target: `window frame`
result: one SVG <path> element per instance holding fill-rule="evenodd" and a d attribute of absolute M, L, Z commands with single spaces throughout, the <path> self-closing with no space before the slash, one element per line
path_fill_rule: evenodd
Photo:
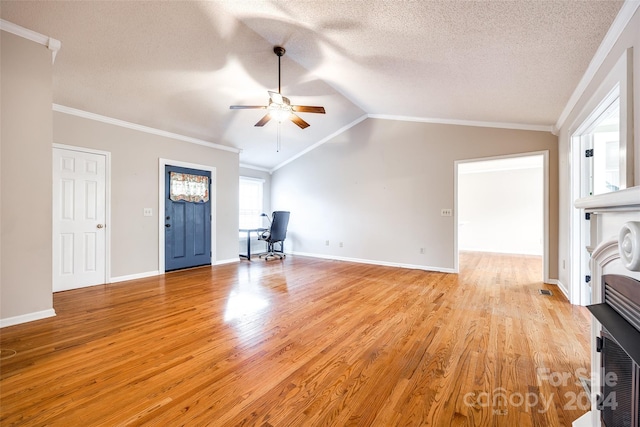
<path fill-rule="evenodd" d="M 238 207 L 239 211 L 239 229 L 253 229 L 262 227 L 262 219 L 259 215 L 264 212 L 264 187 L 265 179 L 241 176 L 239 178 L 239 191 L 238 195 L 239 199 L 239 203 Z M 257 190 L 255 205 L 248 207 L 243 207 L 243 185 L 253 185 Z M 243 211 L 250 211 L 244 215 Z"/>

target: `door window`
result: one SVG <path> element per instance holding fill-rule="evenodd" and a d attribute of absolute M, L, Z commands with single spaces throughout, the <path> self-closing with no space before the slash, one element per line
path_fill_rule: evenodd
<path fill-rule="evenodd" d="M 207 176 L 188 174 L 186 173 L 170 172 L 170 199 L 173 201 L 178 201 L 182 200 L 190 202 L 207 202 L 209 199 L 209 177 Z"/>

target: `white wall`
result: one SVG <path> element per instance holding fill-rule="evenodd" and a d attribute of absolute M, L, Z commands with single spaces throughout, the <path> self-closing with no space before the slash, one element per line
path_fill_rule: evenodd
<path fill-rule="evenodd" d="M 0 170 L 0 325 L 11 324 L 53 315 L 52 280 L 52 123 L 52 56 L 47 47 L 0 30 L 1 117 Z"/>
<path fill-rule="evenodd" d="M 159 250 L 158 225 L 159 188 L 158 177 L 159 158 L 216 167 L 216 197 L 213 201 L 212 211 L 215 215 L 215 261 L 237 260 L 238 200 L 238 153 L 231 152 L 194 144 L 63 113 L 55 112 L 53 118 L 53 135 L 55 143 L 111 152 L 112 173 L 111 184 L 111 278 L 118 278 L 158 272 L 159 266 L 158 258 Z M 146 207 L 154 207 L 153 217 L 145 217 L 142 210 Z"/>
<path fill-rule="evenodd" d="M 454 217 L 440 216 L 441 208 L 453 208 L 455 191 L 455 161 L 549 150 L 550 192 L 549 198 L 550 218 L 550 236 L 549 273 L 552 278 L 556 275 L 557 213 L 557 138 L 549 132 L 529 131 L 411 122 L 368 118 L 349 130 L 274 172 L 272 180 L 272 209 L 291 210 L 291 216 L 286 249 L 294 252 L 334 258 L 375 262 L 453 272 L 457 255 L 454 248 L 455 230 Z"/>
<path fill-rule="evenodd" d="M 558 262 L 560 266 L 558 278 L 563 287 L 570 292 L 572 287 L 572 280 L 580 280 L 579 277 L 572 278 L 571 272 L 574 264 L 580 261 L 572 258 L 571 247 L 571 219 L 574 210 L 571 189 L 572 148 L 570 142 L 570 131 L 580 124 L 578 122 L 585 109 L 619 59 L 628 48 L 633 48 L 633 92 L 632 101 L 634 105 L 633 119 L 635 124 L 635 131 L 631 150 L 629 154 L 634 156 L 633 162 L 635 186 L 640 184 L 640 130 L 640 76 L 640 9 L 638 9 L 606 57 L 603 63 L 570 113 L 559 131 L 559 154 L 560 168 L 559 191 L 560 198 L 559 213 L 559 258 Z"/>
<path fill-rule="evenodd" d="M 520 158 L 462 163 L 458 165 L 458 219 L 459 223 L 458 244 L 459 250 L 535 255 L 543 256 L 543 208 L 543 156 L 532 156 L 535 160 L 531 167 L 523 165 L 519 167 L 517 162 Z"/>

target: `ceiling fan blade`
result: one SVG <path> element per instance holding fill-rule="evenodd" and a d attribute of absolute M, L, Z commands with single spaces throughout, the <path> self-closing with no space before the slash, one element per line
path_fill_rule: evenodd
<path fill-rule="evenodd" d="M 268 91 L 271 101 L 277 104 L 282 104 L 284 103 L 283 96 L 279 93 L 271 91 Z"/>
<path fill-rule="evenodd" d="M 302 129 L 306 129 L 305 128 L 310 126 L 309 124 L 298 116 L 292 113 L 291 112 L 290 119 L 290 120 Z"/>
<path fill-rule="evenodd" d="M 271 118 L 270 114 L 267 113 L 264 117 L 253 126 L 260 127 L 261 127 L 271 120 Z"/>
<path fill-rule="evenodd" d="M 325 114 L 325 110 L 324 107 L 320 106 L 298 106 L 294 105 L 290 107 L 292 107 L 292 111 L 298 112 L 313 113 L 318 113 Z"/>
<path fill-rule="evenodd" d="M 237 105 L 233 105 L 228 108 L 233 109 L 265 109 L 268 107 L 264 106 L 259 106 Z"/>

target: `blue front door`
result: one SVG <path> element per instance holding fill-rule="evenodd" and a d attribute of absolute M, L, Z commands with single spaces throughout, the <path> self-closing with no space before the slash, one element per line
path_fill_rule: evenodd
<path fill-rule="evenodd" d="M 210 190 L 211 172 L 166 165 L 165 171 L 165 271 L 168 271 L 211 264 L 211 201 L 208 197 Z M 207 177 L 206 184 L 208 189 L 206 201 L 196 201 L 176 200 L 171 197 L 171 172 L 177 173 Z"/>

